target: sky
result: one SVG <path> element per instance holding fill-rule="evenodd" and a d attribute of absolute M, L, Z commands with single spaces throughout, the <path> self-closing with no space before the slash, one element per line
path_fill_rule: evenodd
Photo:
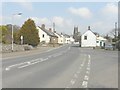
<path fill-rule="evenodd" d="M 29 18 L 33 19 L 35 22 L 36 26 L 41 26 L 41 24 L 45 24 L 46 28 L 52 28 L 53 26 L 53 21 L 55 24 L 55 30 L 59 33 L 64 32 L 62 33 L 72 34 L 74 29 L 74 26 L 78 26 L 79 30 L 79 32 L 83 33 L 88 30 L 87 29 L 88 26 L 91 26 L 91 30 L 94 32 L 100 33 L 101 35 L 105 35 L 111 31 L 114 27 L 114 23 L 118 21 L 118 3 L 116 2 L 2 2 L 2 15 L 0 16 L 0 20 L 2 20 L 2 25 L 9 24 L 13 23 L 14 24 L 21 26 L 23 25 L 25 21 Z M 22 13 L 22 15 L 20 16 L 16 14 L 18 13 Z"/>

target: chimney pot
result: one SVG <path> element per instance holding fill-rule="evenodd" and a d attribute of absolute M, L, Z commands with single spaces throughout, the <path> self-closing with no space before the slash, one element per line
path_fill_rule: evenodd
<path fill-rule="evenodd" d="M 88 30 L 91 30 L 90 27 L 91 26 L 88 26 Z"/>
<path fill-rule="evenodd" d="M 49 28 L 49 31 L 52 32 L 52 30 L 53 29 Z"/>
<path fill-rule="evenodd" d="M 43 24 L 41 25 L 42 29 L 45 29 L 45 24 Z"/>

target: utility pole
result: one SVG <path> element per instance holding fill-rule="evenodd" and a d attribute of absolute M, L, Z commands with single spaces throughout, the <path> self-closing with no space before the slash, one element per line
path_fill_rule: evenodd
<path fill-rule="evenodd" d="M 55 32 L 55 23 L 53 21 L 53 32 Z"/>
<path fill-rule="evenodd" d="M 12 14 L 12 53 L 14 50 L 13 46 L 14 44 L 14 39 L 13 35 L 14 33 L 14 29 L 13 25 L 14 17 L 16 15 L 22 15 L 22 13 L 16 13 L 16 14 Z"/>
<path fill-rule="evenodd" d="M 115 22 L 115 41 L 117 37 L 117 22 Z"/>
<path fill-rule="evenodd" d="M 117 22 L 115 22 L 115 50 L 117 47 L 116 48 L 117 41 Z"/>

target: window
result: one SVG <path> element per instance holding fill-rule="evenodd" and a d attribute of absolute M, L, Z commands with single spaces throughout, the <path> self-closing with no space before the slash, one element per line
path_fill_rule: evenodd
<path fill-rule="evenodd" d="M 84 40 L 87 40 L 87 36 L 84 36 Z"/>
<path fill-rule="evenodd" d="M 99 43 L 99 41 L 96 42 Z"/>
<path fill-rule="evenodd" d="M 44 34 L 42 36 L 44 39 Z"/>

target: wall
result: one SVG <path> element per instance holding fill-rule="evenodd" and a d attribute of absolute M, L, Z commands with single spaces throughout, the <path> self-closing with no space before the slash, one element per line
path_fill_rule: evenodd
<path fill-rule="evenodd" d="M 50 36 L 49 36 L 42 30 L 38 27 L 37 28 L 39 32 L 40 42 L 45 41 L 47 43 L 51 42 L 50 41 Z M 43 35 L 44 33 L 44 37 L 43 39 Z"/>
<path fill-rule="evenodd" d="M 89 29 L 87 32 L 82 35 L 81 42 L 81 47 L 96 47 L 96 37 Z M 84 40 L 84 36 L 87 36 L 87 40 Z"/>

